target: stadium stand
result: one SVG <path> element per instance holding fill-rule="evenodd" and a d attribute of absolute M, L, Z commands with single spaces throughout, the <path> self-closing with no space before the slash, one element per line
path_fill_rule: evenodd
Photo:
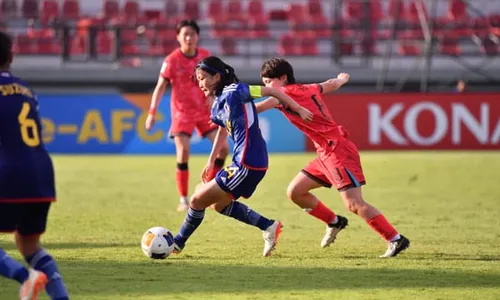
<path fill-rule="evenodd" d="M 405 57 L 422 54 L 424 35 L 423 24 L 419 14 L 420 7 L 431 29 L 432 36 L 437 42 L 437 54 L 453 56 L 475 53 L 472 49 L 479 49 L 483 54 L 496 55 L 499 49 L 499 33 L 500 6 L 497 1 L 481 0 L 474 1 L 474 5 L 481 7 L 489 15 L 479 15 L 462 0 L 438 0 L 436 7 L 427 7 L 424 0 L 375 0 L 366 2 L 361 0 L 344 0 L 342 9 L 334 9 L 333 1 L 306 0 L 302 1 L 222 0 L 197 1 L 193 0 L 140 1 L 128 0 L 1 0 L 1 17 L 3 25 L 15 36 L 16 48 L 19 54 L 61 55 L 67 43 L 70 57 L 88 52 L 94 42 L 98 55 L 109 55 L 115 48 L 109 44 L 117 43 L 117 51 L 121 56 L 140 55 L 163 55 L 175 45 L 175 22 L 183 18 L 193 18 L 198 20 L 208 34 L 203 39 L 217 42 L 208 46 L 212 51 L 230 55 L 263 55 L 248 50 L 244 45 L 250 40 L 264 40 L 269 46 L 270 51 L 290 55 L 322 55 L 331 53 L 332 38 L 338 40 L 340 55 L 378 55 L 383 42 L 394 37 L 397 41 L 397 53 Z M 64 27 L 68 28 L 67 42 L 63 41 L 64 35 L 60 33 Z"/>

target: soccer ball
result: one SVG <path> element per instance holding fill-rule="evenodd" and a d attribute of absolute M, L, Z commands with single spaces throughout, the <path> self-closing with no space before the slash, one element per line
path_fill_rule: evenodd
<path fill-rule="evenodd" d="M 164 259 L 168 257 L 172 252 L 174 248 L 174 241 L 172 233 L 168 229 L 161 227 L 154 227 L 149 229 L 143 234 L 141 242 L 141 246 L 142 250 L 146 256 L 152 259 Z"/>

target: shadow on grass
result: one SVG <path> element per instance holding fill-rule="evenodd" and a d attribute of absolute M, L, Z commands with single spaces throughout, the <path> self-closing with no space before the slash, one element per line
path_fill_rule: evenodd
<path fill-rule="evenodd" d="M 105 248 L 109 248 L 132 247 L 140 247 L 140 243 L 136 242 L 136 243 L 127 242 L 129 243 L 94 243 L 90 242 L 86 243 L 78 242 L 79 243 L 69 242 L 53 242 L 43 243 L 43 239 L 42 241 L 43 247 L 49 250 L 54 249 L 54 250 L 63 249 L 89 249 L 96 248 L 100 249 Z M 14 242 L 0 242 L 0 248 L 7 250 L 15 250 L 16 248 Z"/>
<path fill-rule="evenodd" d="M 352 268 L 336 267 L 331 268 L 282 266 L 269 267 L 240 265 L 206 264 L 175 258 L 170 258 L 163 261 L 126 262 L 104 261 L 59 261 L 64 277 L 74 288 L 78 295 L 110 295 L 118 293 L 146 294 L 157 293 L 224 293 L 247 292 L 283 292 L 317 290 L 324 290 L 414 288 L 465 288 L 500 287 L 500 275 L 457 270 L 429 269 L 380 268 L 356 267 Z"/>

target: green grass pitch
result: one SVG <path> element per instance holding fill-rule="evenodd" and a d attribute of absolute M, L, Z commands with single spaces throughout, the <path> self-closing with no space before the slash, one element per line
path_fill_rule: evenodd
<path fill-rule="evenodd" d="M 500 299 L 500 153 L 486 152 L 362 152 L 362 159 L 368 184 L 364 189 L 365 199 L 380 209 L 399 231 L 411 239 L 412 247 L 395 259 L 379 259 L 387 244 L 359 218 L 347 212 L 335 190 L 320 189 L 315 194 L 338 213 L 349 217 L 350 225 L 330 248 L 321 249 L 319 245 L 324 232 L 324 225 L 295 206 L 285 197 L 287 183 L 314 155 L 271 155 L 270 170 L 252 198 L 244 201 L 256 210 L 267 216 L 280 219 L 285 226 L 277 249 L 270 258 L 261 257 L 263 241 L 259 230 L 210 211 L 182 254 L 160 261 L 151 261 L 140 250 L 141 235 L 152 226 L 164 226 L 176 233 L 185 215 L 175 211 L 178 199 L 175 183 L 175 158 L 158 156 L 54 156 L 57 173 L 58 200 L 51 211 L 47 233 L 43 237 L 44 245 L 57 260 L 73 300 L 108 299 L 364 299 Z M 0 300 L 16 299 L 18 284 L 2 278 L 0 282 Z M 191 159 L 191 191 L 196 184 L 207 157 L 199 156 Z M 0 246 L 19 259 L 10 235 L 1 235 Z"/>

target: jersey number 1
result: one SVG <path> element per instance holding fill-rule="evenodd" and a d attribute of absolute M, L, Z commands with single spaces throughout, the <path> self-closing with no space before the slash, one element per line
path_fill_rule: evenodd
<path fill-rule="evenodd" d="M 30 147 L 36 147 L 40 145 L 40 139 L 38 131 L 38 126 L 34 119 L 28 118 L 30 110 L 30 105 L 28 102 L 24 102 L 21 111 L 18 116 L 18 121 L 20 125 L 20 130 L 22 139 L 25 144 Z M 30 136 L 30 130 L 33 133 Z"/>

